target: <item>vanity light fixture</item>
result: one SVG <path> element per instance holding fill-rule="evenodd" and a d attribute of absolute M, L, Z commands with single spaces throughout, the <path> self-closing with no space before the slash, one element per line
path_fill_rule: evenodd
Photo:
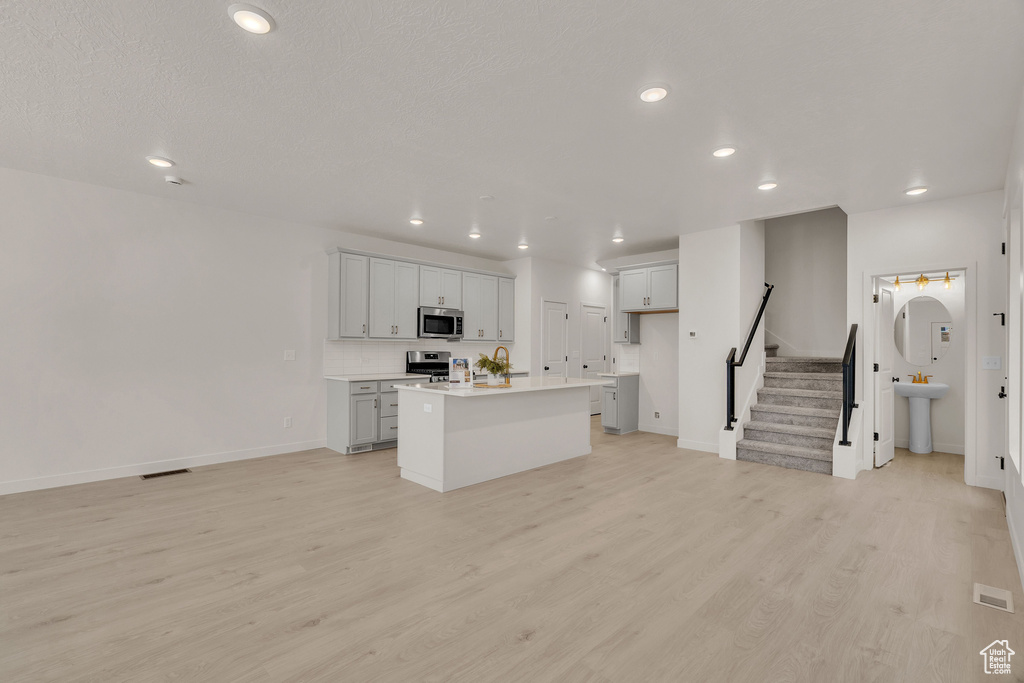
<path fill-rule="evenodd" d="M 920 186 L 919 187 L 915 187 L 905 190 L 905 194 L 909 196 L 917 196 L 925 193 L 928 191 L 928 187 Z"/>
<path fill-rule="evenodd" d="M 275 27 L 275 23 L 272 17 L 268 13 L 263 10 L 253 6 L 245 4 L 231 4 L 228 9 L 229 15 L 236 24 L 241 28 L 251 33 L 260 35 L 270 33 Z"/>
<path fill-rule="evenodd" d="M 424 224 L 424 220 L 419 218 L 414 218 L 409 220 L 410 224 L 417 226 Z"/>
<path fill-rule="evenodd" d="M 895 282 L 895 290 L 897 291 L 901 291 L 901 284 L 899 280 L 899 276 L 897 276 Z"/>
<path fill-rule="evenodd" d="M 943 285 L 946 290 L 951 289 L 951 279 L 950 279 L 948 271 L 947 270 L 943 283 Z"/>
<path fill-rule="evenodd" d="M 646 103 L 654 103 L 662 100 L 667 96 L 668 92 L 667 87 L 659 85 L 652 85 L 642 89 L 639 96 L 642 101 Z"/>
<path fill-rule="evenodd" d="M 768 191 L 776 188 L 778 183 L 772 182 L 767 182 L 759 185 L 757 189 L 764 191 Z"/>
<path fill-rule="evenodd" d="M 159 168 L 169 168 L 174 166 L 175 162 L 167 158 L 158 156 L 147 156 L 146 159 L 150 164 Z"/>
<path fill-rule="evenodd" d="M 915 281 L 919 290 L 919 291 L 923 291 L 930 281 L 925 275 L 921 274 L 917 280 Z"/>
<path fill-rule="evenodd" d="M 712 153 L 714 157 L 722 158 L 732 156 L 736 151 L 736 149 L 731 147 L 725 147 L 717 149 Z"/>

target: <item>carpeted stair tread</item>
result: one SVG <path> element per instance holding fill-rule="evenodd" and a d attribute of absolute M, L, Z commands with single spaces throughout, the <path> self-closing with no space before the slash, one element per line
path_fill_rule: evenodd
<path fill-rule="evenodd" d="M 783 433 L 788 434 L 821 438 L 825 438 L 830 440 L 834 439 L 835 433 L 834 429 L 819 428 L 797 425 L 778 423 L 774 423 L 755 421 L 751 421 L 744 424 L 744 429 Z"/>
<path fill-rule="evenodd" d="M 771 371 L 765 371 L 764 377 L 769 378 L 792 379 L 827 380 L 842 381 L 842 372 L 837 372 L 833 373 L 821 372 L 802 373 L 798 372 Z"/>
<path fill-rule="evenodd" d="M 843 396 L 842 391 L 827 391 L 803 389 L 795 389 L 771 387 L 764 387 L 759 390 L 759 395 L 763 394 L 767 396 L 774 395 L 810 398 L 831 399 L 842 400 Z"/>
<path fill-rule="evenodd" d="M 752 410 L 758 411 L 787 414 L 803 415 L 810 417 L 821 417 L 838 419 L 840 415 L 839 411 L 832 409 L 827 409 L 792 406 L 785 406 L 770 404 L 762 404 L 758 403 L 751 407 Z"/>
<path fill-rule="evenodd" d="M 820 357 L 798 357 L 776 356 L 765 360 L 769 363 L 835 363 L 842 364 L 842 358 Z"/>
<path fill-rule="evenodd" d="M 737 449 L 756 451 L 773 454 L 823 461 L 832 462 L 832 452 L 828 450 L 815 449 L 789 445 L 743 439 L 737 443 Z"/>

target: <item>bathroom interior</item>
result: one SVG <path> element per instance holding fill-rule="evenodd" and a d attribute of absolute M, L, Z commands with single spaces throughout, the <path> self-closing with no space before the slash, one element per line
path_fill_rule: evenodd
<path fill-rule="evenodd" d="M 939 452 L 964 455 L 965 451 L 966 340 L 966 278 L 963 269 L 901 273 L 881 279 L 894 285 L 892 335 L 884 335 L 892 340 L 895 350 L 893 357 L 893 377 L 899 380 L 894 385 L 894 446 L 920 454 Z"/>

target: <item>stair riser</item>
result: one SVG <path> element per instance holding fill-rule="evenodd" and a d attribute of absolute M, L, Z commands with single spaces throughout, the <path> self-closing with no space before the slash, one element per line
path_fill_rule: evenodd
<path fill-rule="evenodd" d="M 843 384 L 841 376 L 835 379 L 831 378 L 814 379 L 781 377 L 765 377 L 765 382 L 764 386 L 774 388 L 805 389 L 821 391 L 842 391 Z"/>
<path fill-rule="evenodd" d="M 759 411 L 755 408 L 751 409 L 751 417 L 752 421 L 757 421 L 778 424 L 784 424 L 833 429 L 833 431 L 838 423 L 838 418 L 798 415 L 765 411 Z"/>
<path fill-rule="evenodd" d="M 835 410 L 840 410 L 842 406 L 842 400 L 839 398 L 827 398 L 780 395 L 776 394 L 762 395 L 763 391 L 758 393 L 758 403 L 780 406 L 791 406 Z"/>
<path fill-rule="evenodd" d="M 745 439 L 824 450 L 831 450 L 833 446 L 833 438 L 828 438 L 784 433 L 745 428 L 744 433 Z"/>
<path fill-rule="evenodd" d="M 768 362 L 765 370 L 774 372 L 823 373 L 842 373 L 842 363 L 820 362 L 779 361 L 781 362 Z"/>
<path fill-rule="evenodd" d="M 791 456 L 768 453 L 742 448 L 737 448 L 737 460 L 748 462 L 752 462 L 830 475 L 832 474 L 832 463 L 828 461 L 823 461 Z"/>

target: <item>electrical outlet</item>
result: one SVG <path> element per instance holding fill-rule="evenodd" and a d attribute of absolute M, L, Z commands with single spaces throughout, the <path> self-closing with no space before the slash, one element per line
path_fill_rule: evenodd
<path fill-rule="evenodd" d="M 291 428 L 293 424 L 293 418 L 291 417 L 285 417 L 284 420 L 284 427 L 287 428 Z"/>
<path fill-rule="evenodd" d="M 997 370 L 1001 369 L 1001 357 L 983 357 L 982 369 L 991 370 Z"/>
<path fill-rule="evenodd" d="M 697 336 L 697 332 L 695 331 L 690 331 L 689 333 L 689 337 L 692 338 L 696 338 Z"/>
<path fill-rule="evenodd" d="M 296 359 L 295 350 L 284 350 L 284 361 L 295 361 Z"/>
<path fill-rule="evenodd" d="M 656 411 L 654 413 L 654 418 L 656 419 L 660 419 L 660 412 Z"/>

